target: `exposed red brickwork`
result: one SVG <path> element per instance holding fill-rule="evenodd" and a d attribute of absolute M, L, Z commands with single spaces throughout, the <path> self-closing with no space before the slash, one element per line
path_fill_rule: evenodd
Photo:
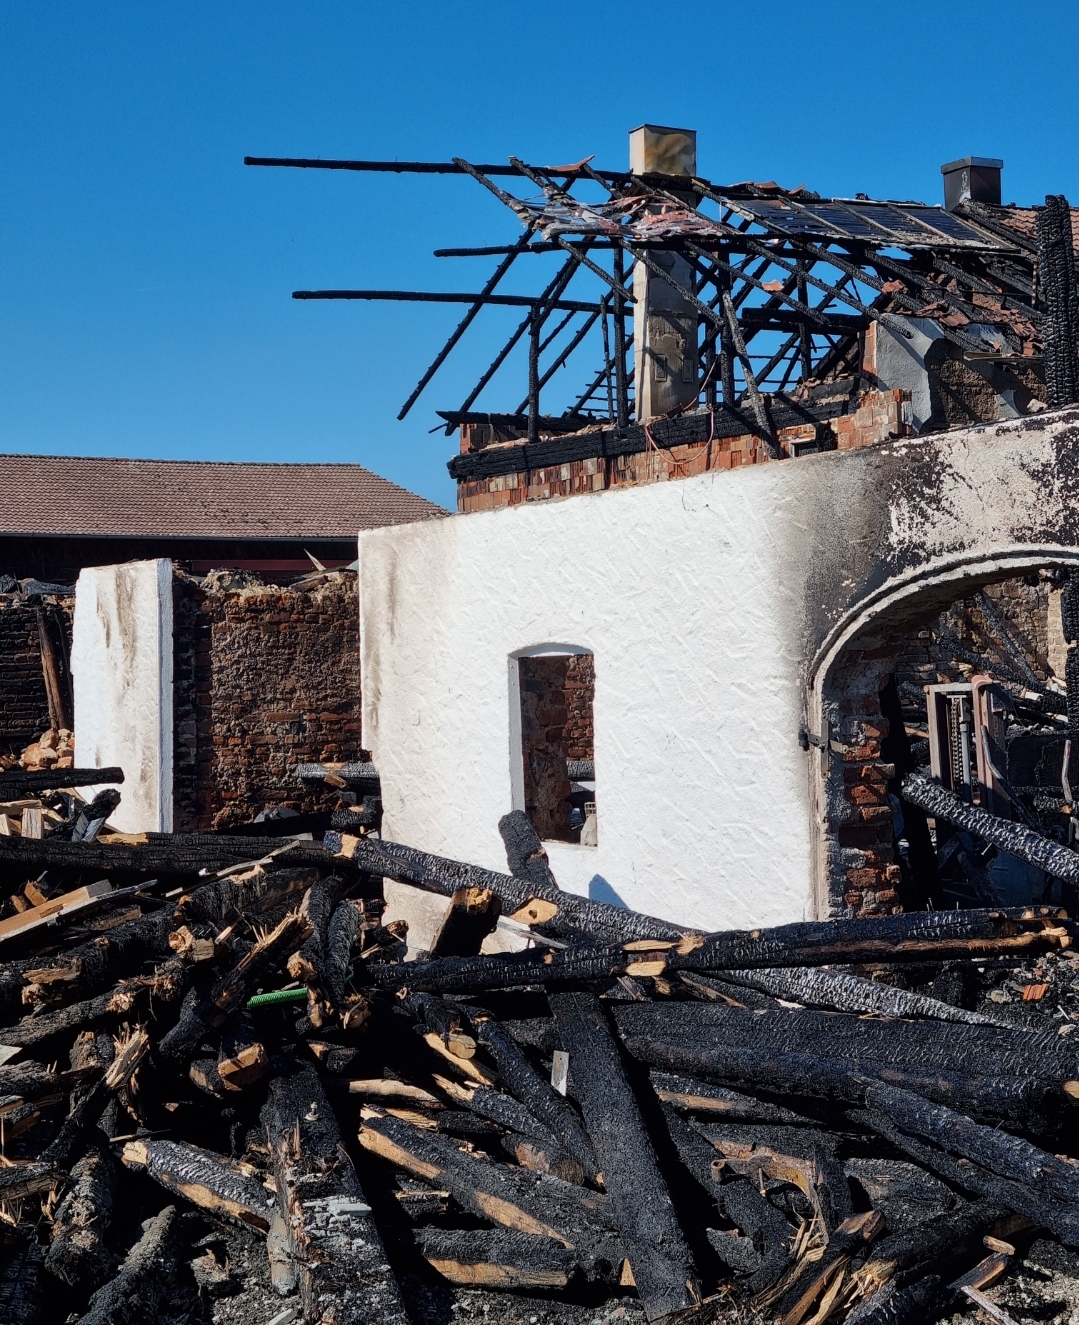
<path fill-rule="evenodd" d="M 34 607 L 21 595 L 0 594 L 0 754 L 17 756 L 23 748 L 49 729 L 49 712 L 43 676 L 38 628 Z M 45 609 L 63 620 L 66 641 L 69 645 L 74 599 L 64 599 Z"/>
<path fill-rule="evenodd" d="M 458 510 L 465 513 L 522 503 L 683 478 L 715 470 L 725 470 L 766 462 L 769 458 L 761 437 L 750 434 L 668 448 L 652 448 L 635 454 L 585 459 L 541 469 L 485 479 L 461 481 L 458 485 Z M 907 434 L 906 411 L 909 393 L 899 391 L 869 392 L 855 412 L 840 416 L 830 422 L 837 449 L 851 449 Z M 779 430 L 777 438 L 782 455 L 791 456 L 799 443 L 813 443 L 818 437 L 814 424 Z"/>
<path fill-rule="evenodd" d="M 566 774 L 568 751 L 566 727 L 569 719 L 566 694 L 569 658 L 562 656 L 523 657 L 519 661 L 525 811 L 542 840 L 575 841 L 570 824 L 570 784 Z"/>
<path fill-rule="evenodd" d="M 307 792 L 296 782 L 295 767 L 304 762 L 357 760 L 360 756 L 360 692 L 356 576 L 342 572 L 338 581 L 304 590 L 261 585 L 203 589 L 189 579 L 177 595 L 174 656 L 177 683 L 175 807 L 176 829 L 219 828 L 251 820 L 266 805 L 285 805 L 301 811 L 329 808 L 326 792 Z"/>
<path fill-rule="evenodd" d="M 567 658 L 564 688 L 567 716 L 564 735 L 567 760 L 594 760 L 594 729 L 593 710 L 595 687 L 594 655 L 590 654 L 580 654 Z"/>

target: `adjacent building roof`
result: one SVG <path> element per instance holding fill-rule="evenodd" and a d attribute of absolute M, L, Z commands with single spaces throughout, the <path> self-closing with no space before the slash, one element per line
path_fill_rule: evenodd
<path fill-rule="evenodd" d="M 41 456 L 0 454 L 0 534 L 216 539 L 351 539 L 361 530 L 446 516 L 446 510 L 358 465 L 242 463 Z"/>

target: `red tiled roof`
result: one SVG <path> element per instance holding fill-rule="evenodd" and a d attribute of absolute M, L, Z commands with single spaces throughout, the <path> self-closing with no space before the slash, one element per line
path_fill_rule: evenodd
<path fill-rule="evenodd" d="M 354 538 L 359 530 L 436 518 L 449 514 L 444 509 L 356 464 L 269 464 L 40 456 L 0 454 L 0 534 L 259 539 L 304 538 Z"/>
<path fill-rule="evenodd" d="M 994 209 L 999 219 L 1031 240 L 1036 240 L 1036 221 L 1038 209 L 1031 207 L 1006 206 Z M 1073 246 L 1079 251 L 1079 208 L 1073 206 L 1070 211 Z"/>

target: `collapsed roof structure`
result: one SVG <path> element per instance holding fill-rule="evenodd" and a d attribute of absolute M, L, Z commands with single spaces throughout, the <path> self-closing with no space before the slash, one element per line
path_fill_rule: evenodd
<path fill-rule="evenodd" d="M 829 449 L 831 420 L 856 409 L 860 395 L 871 387 L 912 391 L 907 426 L 917 433 L 1020 415 L 1074 398 L 1075 324 L 1072 219 L 1064 199 L 1052 198 L 1038 211 L 1001 205 L 1001 160 L 970 157 L 943 166 L 946 205 L 823 197 L 803 186 L 790 190 L 772 182 L 719 185 L 697 174 L 695 132 L 645 125 L 631 133 L 630 171 L 598 170 L 589 158 L 570 165 L 475 165 L 459 157 L 447 163 L 244 158 L 249 165 L 468 175 L 511 210 L 523 229 L 515 241 L 501 246 L 436 250 L 438 257 L 498 257 L 488 281 L 475 293 L 359 289 L 295 291 L 296 299 L 398 300 L 465 303 L 467 311 L 399 411 L 403 420 L 481 311 L 496 304 L 521 308 L 521 320 L 458 408 L 439 410 L 447 431 L 461 430 L 461 453 L 448 466 L 459 483 L 577 460 L 755 434 L 769 458 Z M 528 346 L 527 390 L 512 409 L 478 410 L 481 396 L 521 344 Z M 544 407 L 557 374 L 585 349 L 601 348 L 600 363 L 559 412 Z M 562 259 L 552 278 L 534 294 L 503 293 L 509 269 L 538 254 Z M 794 448 L 783 446 L 779 433 L 799 424 L 816 430 Z"/>

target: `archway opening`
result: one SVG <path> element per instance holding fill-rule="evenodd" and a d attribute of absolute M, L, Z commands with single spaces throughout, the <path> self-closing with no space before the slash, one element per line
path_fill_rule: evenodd
<path fill-rule="evenodd" d="M 1077 841 L 1070 782 L 1079 787 L 1079 740 L 1069 747 L 1065 676 L 1066 645 L 1061 620 L 1061 593 L 1067 573 L 1061 564 L 1007 569 L 999 561 L 916 585 L 869 615 L 834 649 L 819 686 L 817 714 L 826 737 L 818 747 L 820 834 L 818 912 L 831 915 L 874 915 L 900 910 L 1073 901 L 1054 879 L 942 821 L 935 821 L 901 795 L 902 778 L 911 771 L 928 770 L 962 798 L 1004 818 L 1022 822 L 1065 844 Z"/>

